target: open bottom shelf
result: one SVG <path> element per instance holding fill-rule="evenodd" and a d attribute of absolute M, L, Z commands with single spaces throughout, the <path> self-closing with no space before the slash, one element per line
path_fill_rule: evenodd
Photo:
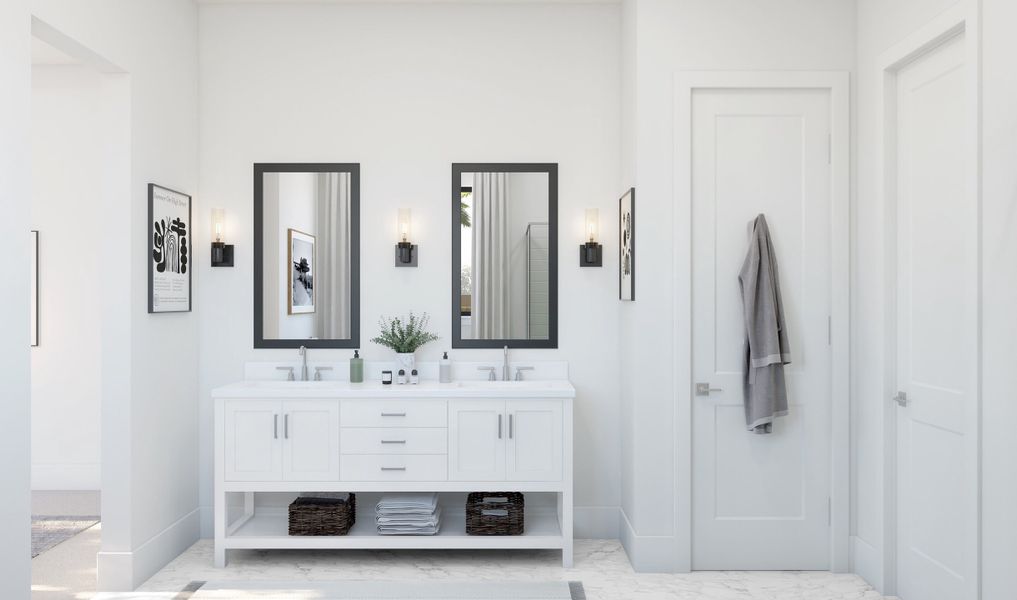
<path fill-rule="evenodd" d="M 357 521 L 347 536 L 288 536 L 288 518 L 286 512 L 270 511 L 258 512 L 237 527 L 225 540 L 224 547 L 234 549 L 308 549 L 562 549 L 564 541 L 556 512 L 546 510 L 526 511 L 524 533 L 518 536 L 468 536 L 465 530 L 465 511 L 443 508 L 441 528 L 438 534 L 431 536 L 409 536 L 379 535 L 376 530 L 374 510 L 358 510 Z"/>

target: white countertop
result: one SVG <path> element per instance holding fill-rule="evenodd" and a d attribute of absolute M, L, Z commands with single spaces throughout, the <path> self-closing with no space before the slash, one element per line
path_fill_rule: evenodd
<path fill-rule="evenodd" d="M 275 399 L 302 398 L 575 398 L 575 389 L 568 380 L 492 381 L 469 380 L 444 384 L 431 381 L 418 384 L 394 384 L 385 385 L 378 381 L 370 381 L 362 383 L 351 383 L 344 381 L 240 381 L 211 390 L 213 398 L 271 398 Z"/>

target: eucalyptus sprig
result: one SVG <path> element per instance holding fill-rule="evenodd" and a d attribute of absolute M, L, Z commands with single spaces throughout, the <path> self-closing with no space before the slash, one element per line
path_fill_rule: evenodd
<path fill-rule="evenodd" d="M 418 318 L 411 312 L 406 320 L 400 317 L 390 318 L 383 317 L 379 320 L 380 334 L 370 341 L 388 347 L 399 353 L 413 353 L 420 347 L 429 342 L 438 340 L 440 337 L 426 330 L 430 318 L 426 312 Z"/>

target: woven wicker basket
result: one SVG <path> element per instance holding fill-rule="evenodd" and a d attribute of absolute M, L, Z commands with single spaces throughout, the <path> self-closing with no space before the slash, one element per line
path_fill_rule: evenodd
<path fill-rule="evenodd" d="M 468 495 L 466 507 L 466 534 L 471 535 L 522 535 L 524 530 L 524 497 L 522 493 L 516 492 L 475 492 Z"/>
<path fill-rule="evenodd" d="M 293 501 L 289 506 L 289 518 L 288 533 L 292 536 L 339 536 L 347 534 L 355 522 L 356 510 L 355 495 L 351 492 L 346 500 L 326 498 L 300 497 Z"/>

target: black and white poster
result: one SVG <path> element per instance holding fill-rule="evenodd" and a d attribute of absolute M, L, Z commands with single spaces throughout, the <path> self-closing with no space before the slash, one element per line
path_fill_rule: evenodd
<path fill-rule="evenodd" d="M 619 299 L 625 301 L 633 301 L 635 297 L 634 263 L 635 250 L 634 231 L 635 227 L 634 214 L 634 200 L 635 192 L 634 188 L 630 188 L 619 200 Z"/>
<path fill-rule="evenodd" d="M 314 274 L 315 260 L 315 236 L 290 228 L 288 232 L 288 249 L 289 267 L 288 288 L 289 292 L 288 315 L 315 313 Z"/>
<path fill-rule="evenodd" d="M 187 312 L 191 310 L 191 276 L 193 251 L 191 217 L 191 196 L 153 184 L 149 184 L 148 194 L 149 206 L 149 260 L 148 313 Z"/>

